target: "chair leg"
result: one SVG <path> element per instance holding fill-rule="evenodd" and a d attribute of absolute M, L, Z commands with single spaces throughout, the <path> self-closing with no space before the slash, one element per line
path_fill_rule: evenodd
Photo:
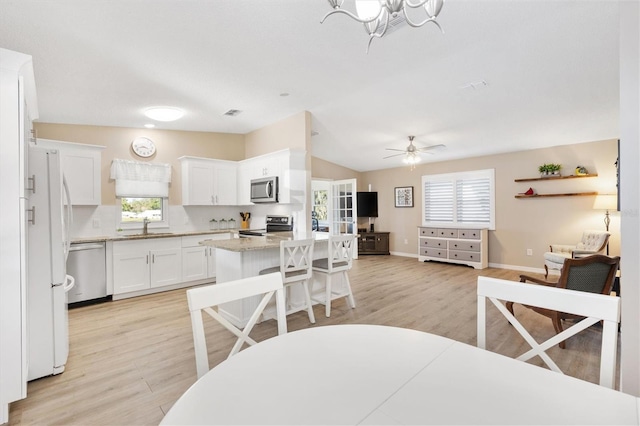
<path fill-rule="evenodd" d="M 343 274 L 344 278 L 345 281 L 344 281 L 348 294 L 347 296 L 349 304 L 352 309 L 355 308 L 355 301 L 351 290 L 349 278 L 347 273 L 346 270 Z"/>
<path fill-rule="evenodd" d="M 315 323 L 315 318 L 312 306 L 310 295 L 309 285 L 308 281 L 302 281 L 301 283 L 304 289 L 306 304 L 310 323 Z"/>
<path fill-rule="evenodd" d="M 330 317 L 331 305 L 331 297 L 332 293 L 331 284 L 331 274 L 326 274 L 326 279 L 325 300 L 325 313 L 326 317 Z"/>
<path fill-rule="evenodd" d="M 548 267 L 545 263 L 544 267 L 545 269 L 545 281 L 548 277 Z"/>
<path fill-rule="evenodd" d="M 515 316 L 514 312 L 513 307 L 514 302 L 506 302 L 506 307 L 507 309 L 511 314 Z"/>
<path fill-rule="evenodd" d="M 563 329 L 560 317 L 558 315 L 554 315 L 555 316 L 551 318 L 556 334 L 562 333 Z M 566 349 L 566 343 L 567 342 L 563 341 L 559 343 L 559 347 L 562 349 Z"/>

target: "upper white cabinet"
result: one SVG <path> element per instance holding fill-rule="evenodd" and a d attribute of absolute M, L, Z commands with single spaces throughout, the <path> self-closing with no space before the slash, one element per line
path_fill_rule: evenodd
<path fill-rule="evenodd" d="M 205 159 L 207 158 L 190 157 L 184 156 L 179 158 L 182 168 L 182 205 L 237 205 L 237 163 L 232 161 Z"/>
<path fill-rule="evenodd" d="M 250 205 L 250 180 L 270 176 L 278 176 L 279 186 L 279 203 L 303 203 L 305 198 L 306 179 L 305 158 L 305 152 L 287 149 L 244 160 L 239 162 L 238 175 L 238 205 Z"/>
<path fill-rule="evenodd" d="M 101 153 L 104 148 L 103 146 L 81 144 L 37 138 L 37 145 L 40 146 L 60 150 L 61 163 L 62 169 L 68 183 L 71 200 L 73 205 L 101 205 Z"/>

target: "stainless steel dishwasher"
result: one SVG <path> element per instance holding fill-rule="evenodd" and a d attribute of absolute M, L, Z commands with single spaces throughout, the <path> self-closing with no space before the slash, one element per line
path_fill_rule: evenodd
<path fill-rule="evenodd" d="M 107 300 L 105 244 L 103 241 L 99 243 L 79 243 L 71 244 L 67 263 L 67 273 L 75 278 L 75 285 L 68 293 L 68 302 L 70 307 L 75 307 L 99 302 Z"/>

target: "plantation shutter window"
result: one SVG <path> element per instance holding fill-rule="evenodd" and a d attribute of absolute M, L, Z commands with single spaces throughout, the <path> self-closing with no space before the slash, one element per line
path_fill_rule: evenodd
<path fill-rule="evenodd" d="M 453 181 L 426 181 L 424 187 L 425 220 L 431 222 L 453 223 L 454 219 L 453 201 L 454 201 Z"/>
<path fill-rule="evenodd" d="M 423 226 L 438 226 L 495 229 L 495 173 L 494 169 L 476 171 L 422 176 L 423 200 Z"/>

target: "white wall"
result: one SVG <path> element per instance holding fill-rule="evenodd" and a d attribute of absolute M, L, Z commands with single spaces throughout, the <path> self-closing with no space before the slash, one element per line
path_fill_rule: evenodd
<path fill-rule="evenodd" d="M 640 397 L 640 285 L 640 221 L 639 217 L 640 207 L 640 175 L 638 166 L 640 162 L 640 87 L 639 83 L 640 67 L 640 4 L 636 1 L 620 1 L 620 92 L 621 188 L 621 289 L 622 311 L 621 362 L 620 374 L 621 390 Z"/>

